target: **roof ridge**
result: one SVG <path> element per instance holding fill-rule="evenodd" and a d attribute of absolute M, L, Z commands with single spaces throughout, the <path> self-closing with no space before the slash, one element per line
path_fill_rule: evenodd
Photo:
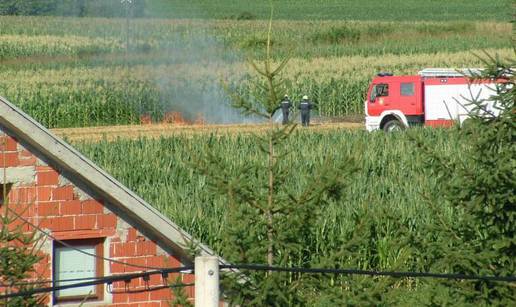
<path fill-rule="evenodd" d="M 160 242 L 189 258 L 185 251 L 188 245 L 192 243 L 199 247 L 201 254 L 206 255 L 215 255 L 214 251 L 207 246 L 196 240 L 188 233 L 131 190 L 125 186 L 69 144 L 60 138 L 6 99 L 0 95 L 0 123 L 13 133 L 21 140 L 25 141 L 57 165 L 77 176 L 88 185 L 92 185 L 95 192 L 106 198 L 109 203 L 128 214 L 129 218 L 137 222 L 141 226 L 158 237 Z M 221 263 L 228 263 L 223 259 L 219 257 Z"/>

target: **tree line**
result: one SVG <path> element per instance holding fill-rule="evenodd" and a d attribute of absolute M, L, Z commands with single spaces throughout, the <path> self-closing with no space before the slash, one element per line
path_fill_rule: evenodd
<path fill-rule="evenodd" d="M 18 15 L 41 16 L 63 16 L 86 17 L 125 17 L 127 13 L 132 17 L 143 17 L 145 14 L 145 1 L 139 0 L 132 0 L 130 4 L 124 3 L 120 0 L 2 0 L 0 3 L 0 15 Z M 128 12 L 127 11 L 126 5 L 128 5 Z"/>

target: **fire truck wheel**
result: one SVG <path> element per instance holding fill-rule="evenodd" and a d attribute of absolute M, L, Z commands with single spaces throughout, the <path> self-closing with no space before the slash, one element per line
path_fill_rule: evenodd
<path fill-rule="evenodd" d="M 397 120 L 390 120 L 383 126 L 383 130 L 386 132 L 391 132 L 404 130 L 404 128 L 405 128 L 403 124 Z"/>

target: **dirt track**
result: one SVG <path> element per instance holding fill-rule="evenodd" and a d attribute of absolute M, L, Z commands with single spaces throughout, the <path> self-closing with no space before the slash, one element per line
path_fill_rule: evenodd
<path fill-rule="evenodd" d="M 52 132 L 71 141 L 85 140 L 92 141 L 96 141 L 104 139 L 111 140 L 118 138 L 127 138 L 132 139 L 140 137 L 147 137 L 156 138 L 164 136 L 204 133 L 227 134 L 258 132 L 265 130 L 267 126 L 263 124 L 243 124 L 221 125 L 192 125 L 158 124 L 150 125 L 137 125 L 111 126 L 76 128 L 52 129 Z M 340 129 L 359 129 L 364 127 L 362 123 L 341 122 L 343 123 L 328 123 L 311 125 L 308 129 L 316 131 L 320 131 Z"/>

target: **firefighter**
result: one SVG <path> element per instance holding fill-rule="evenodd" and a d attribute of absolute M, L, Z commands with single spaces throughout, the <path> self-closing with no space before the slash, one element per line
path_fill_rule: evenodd
<path fill-rule="evenodd" d="M 292 104 L 290 100 L 288 95 L 285 95 L 282 101 L 280 106 L 282 110 L 282 124 L 284 125 L 288 124 L 289 118 L 290 109 L 292 106 Z"/>
<path fill-rule="evenodd" d="M 310 111 L 313 107 L 312 103 L 308 100 L 308 96 L 306 95 L 305 95 L 299 105 L 298 108 L 301 112 L 301 121 L 303 126 L 309 126 L 310 120 Z"/>

